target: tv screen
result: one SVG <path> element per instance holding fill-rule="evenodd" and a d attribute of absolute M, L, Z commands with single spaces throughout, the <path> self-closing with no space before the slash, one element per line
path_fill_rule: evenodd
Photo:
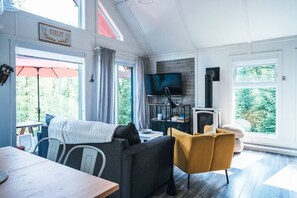
<path fill-rule="evenodd" d="M 165 95 L 165 87 L 167 87 L 170 89 L 171 95 L 182 95 L 182 77 L 181 73 L 165 73 L 161 74 L 146 74 L 145 80 L 146 88 L 146 94 L 149 95 Z"/>

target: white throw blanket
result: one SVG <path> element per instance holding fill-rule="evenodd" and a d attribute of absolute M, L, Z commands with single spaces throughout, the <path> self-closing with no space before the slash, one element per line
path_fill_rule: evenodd
<path fill-rule="evenodd" d="M 66 144 L 70 144 L 93 143 L 102 143 L 111 142 L 115 131 L 118 125 L 112 124 L 102 123 L 104 122 L 84 121 L 78 120 L 62 117 L 57 116 L 51 120 L 48 130 L 48 136 L 56 138 L 63 140 Z"/>

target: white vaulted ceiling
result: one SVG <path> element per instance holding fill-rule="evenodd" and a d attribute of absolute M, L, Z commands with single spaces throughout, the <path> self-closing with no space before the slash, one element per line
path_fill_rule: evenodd
<path fill-rule="evenodd" d="M 297 0 L 155 0 L 151 5 L 140 5 L 138 0 L 114 0 L 117 8 L 136 38 L 144 47 L 149 55 L 153 55 L 191 50 L 201 48 L 251 42 L 297 35 Z"/>

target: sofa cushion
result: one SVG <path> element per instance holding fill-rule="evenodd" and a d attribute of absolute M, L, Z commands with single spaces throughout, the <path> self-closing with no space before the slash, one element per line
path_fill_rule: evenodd
<path fill-rule="evenodd" d="M 49 126 L 50 122 L 55 116 L 50 114 L 46 114 L 45 119 L 46 124 Z"/>
<path fill-rule="evenodd" d="M 114 137 L 119 138 L 127 139 L 129 143 L 130 146 L 141 143 L 141 142 L 138 131 L 133 123 L 129 123 L 128 125 L 119 125 L 116 130 L 114 136 Z"/>

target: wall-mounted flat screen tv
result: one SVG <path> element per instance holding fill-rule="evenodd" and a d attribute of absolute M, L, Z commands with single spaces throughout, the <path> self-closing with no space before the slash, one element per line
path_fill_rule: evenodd
<path fill-rule="evenodd" d="M 180 73 L 163 73 L 161 74 L 146 74 L 145 79 L 146 90 L 146 94 L 149 96 L 160 96 L 165 95 L 165 87 L 167 87 L 170 89 L 171 95 L 176 95 L 181 96 L 182 94 L 182 74 Z"/>

